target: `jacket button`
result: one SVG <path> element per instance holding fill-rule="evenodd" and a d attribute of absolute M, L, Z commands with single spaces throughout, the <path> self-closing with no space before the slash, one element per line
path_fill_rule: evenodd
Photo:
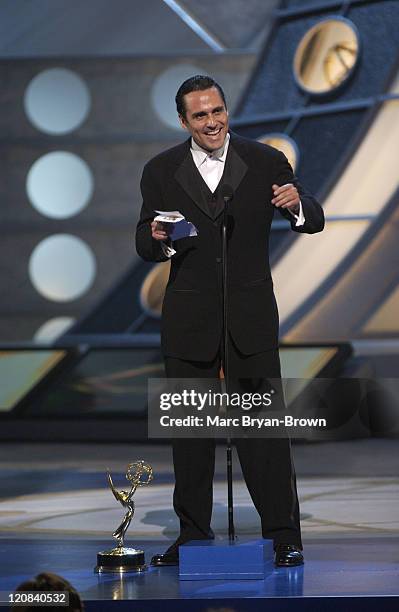
<path fill-rule="evenodd" d="M 216 259 L 216 263 L 221 263 L 222 262 L 222 258 L 218 257 Z"/>
<path fill-rule="evenodd" d="M 216 222 L 215 222 L 212 224 L 216 227 L 218 227 L 218 223 Z"/>

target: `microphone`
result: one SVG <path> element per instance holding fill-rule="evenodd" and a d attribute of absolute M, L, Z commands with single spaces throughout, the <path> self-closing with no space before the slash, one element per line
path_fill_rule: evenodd
<path fill-rule="evenodd" d="M 230 184 L 223 184 L 221 188 L 221 194 L 223 199 L 225 203 L 226 206 L 228 202 L 232 200 L 234 195 L 234 191 Z"/>

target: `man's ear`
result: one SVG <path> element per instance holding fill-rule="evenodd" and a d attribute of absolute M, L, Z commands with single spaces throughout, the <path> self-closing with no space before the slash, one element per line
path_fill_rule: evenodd
<path fill-rule="evenodd" d="M 185 119 L 183 115 L 179 114 L 178 116 L 180 124 L 183 129 L 188 129 L 187 126 Z"/>

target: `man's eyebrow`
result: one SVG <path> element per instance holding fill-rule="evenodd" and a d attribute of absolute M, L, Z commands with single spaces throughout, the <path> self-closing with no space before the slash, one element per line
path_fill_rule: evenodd
<path fill-rule="evenodd" d="M 200 112 L 193 113 L 192 116 L 194 118 L 204 116 L 207 114 L 205 111 L 198 111 Z M 214 108 L 209 112 L 215 112 L 224 110 L 224 106 L 218 106 Z"/>

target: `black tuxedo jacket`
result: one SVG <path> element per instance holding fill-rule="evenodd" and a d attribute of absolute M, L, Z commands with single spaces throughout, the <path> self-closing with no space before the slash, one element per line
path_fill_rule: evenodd
<path fill-rule="evenodd" d="M 170 275 L 165 294 L 162 313 L 162 350 L 164 355 L 190 360 L 208 361 L 214 358 L 220 346 L 222 330 L 222 263 L 221 223 L 223 215 L 223 201 L 220 194 L 220 185 L 227 184 L 233 188 L 234 196 L 228 206 L 227 254 L 228 296 L 228 328 L 239 350 L 248 355 L 278 347 L 279 321 L 269 264 L 268 247 L 270 228 L 274 212 L 272 184 L 294 183 L 299 191 L 305 218 L 304 226 L 295 227 L 295 218 L 285 209 L 280 212 L 290 220 L 293 231 L 312 233 L 321 231 L 324 226 L 323 210 L 313 196 L 306 192 L 295 177 L 285 156 L 275 148 L 230 133 L 230 140 L 223 177 L 213 198 L 194 163 L 190 149 L 191 139 L 160 154 L 148 162 L 144 168 L 141 183 L 143 202 L 140 218 L 136 230 L 136 246 L 138 254 L 146 261 L 166 261 L 160 242 L 152 239 L 150 224 L 156 214 L 155 210 L 178 210 L 197 227 L 198 236 L 180 239 L 172 244 L 177 253 L 172 256 Z"/>

